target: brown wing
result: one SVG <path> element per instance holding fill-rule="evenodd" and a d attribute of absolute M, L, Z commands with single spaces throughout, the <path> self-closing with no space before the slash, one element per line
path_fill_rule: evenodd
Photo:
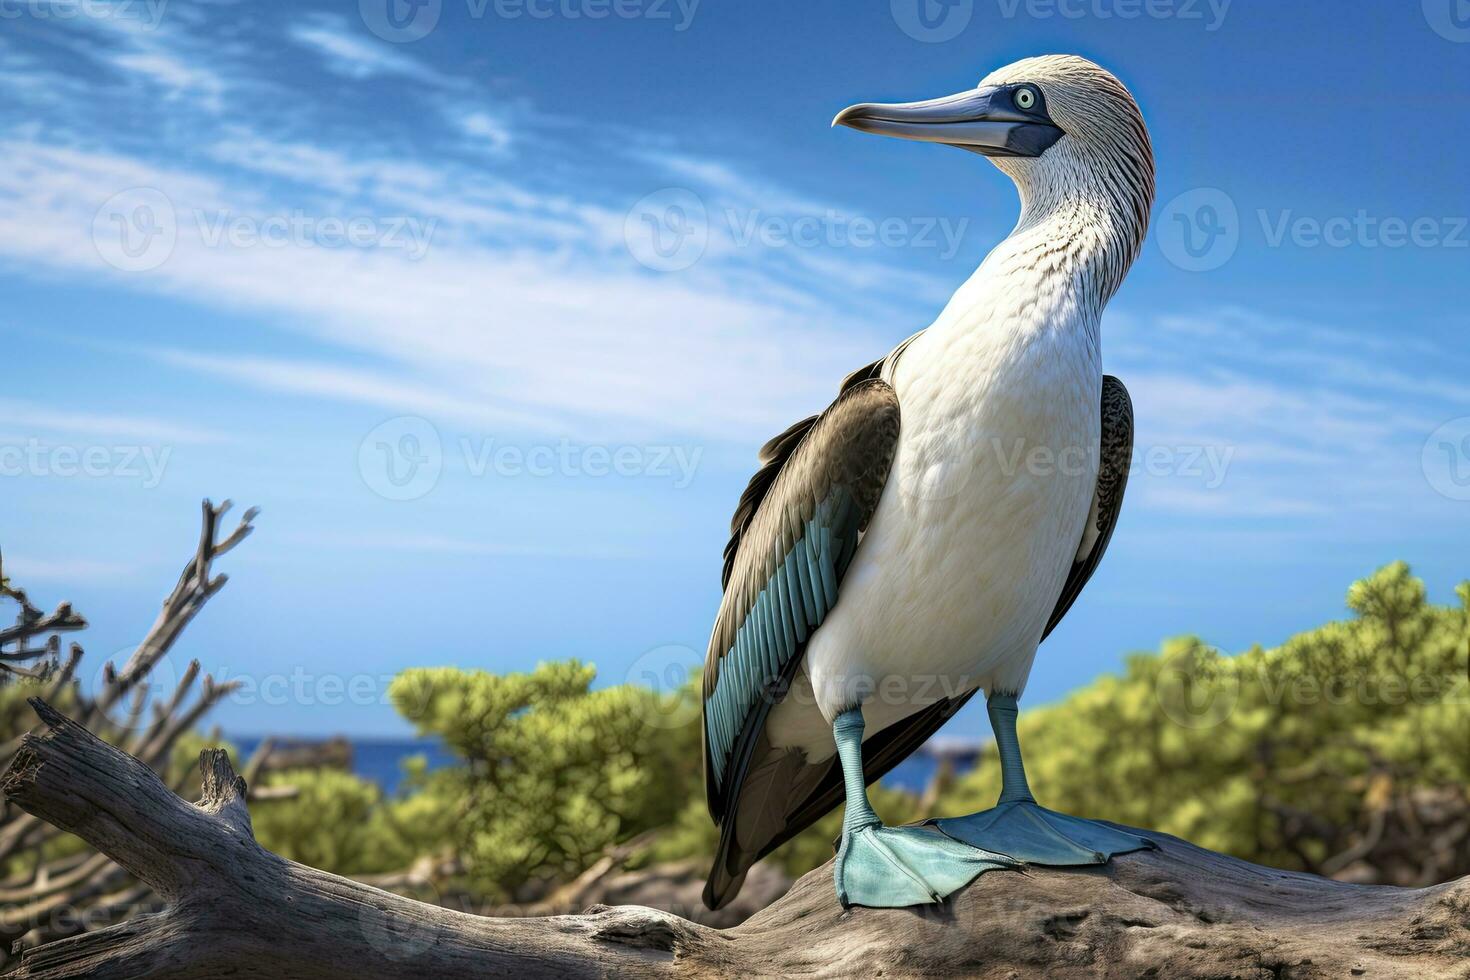
<path fill-rule="evenodd" d="M 752 477 L 741 496 L 730 525 L 731 536 L 723 552 L 722 588 L 727 588 L 742 537 L 777 476 L 820 416 L 814 415 L 795 423 L 763 445 L 757 454 L 760 467 Z M 893 353 L 849 374 L 843 381 L 839 390 L 839 397 L 859 383 L 880 378 L 883 366 L 890 358 L 896 358 L 911 341 L 905 341 Z"/>
<path fill-rule="evenodd" d="M 772 706 L 784 696 L 809 640 L 836 602 L 841 581 L 886 484 L 899 433 L 899 408 L 895 391 L 880 378 L 883 360 L 850 374 L 834 404 L 820 415 L 798 423 L 761 448 L 761 467 L 742 496 L 732 524 L 722 577 L 726 589 L 712 635 L 705 668 L 703 729 L 707 798 L 711 815 L 721 827 L 721 846 L 705 897 L 711 905 L 723 904 L 737 891 L 746 869 L 772 846 L 808 825 L 788 826 L 789 815 L 811 809 L 810 789 L 825 788 L 812 776 L 826 773 L 827 763 L 807 768 L 799 752 L 774 751 L 765 736 L 765 722 Z"/>
<path fill-rule="evenodd" d="M 1103 377 L 1101 407 L 1101 437 L 1098 481 L 1084 537 L 1059 599 L 1049 619 L 1043 638 L 1049 635 L 1073 605 L 1099 564 L 1118 521 L 1129 473 L 1134 437 L 1134 426 L 1131 400 L 1125 386 L 1118 378 L 1109 375 Z"/>
<path fill-rule="evenodd" d="M 748 755 L 773 700 L 783 694 L 810 637 L 836 603 L 840 584 L 885 485 L 898 438 L 899 411 L 896 393 L 884 381 L 873 379 L 850 386 L 803 434 L 796 445 L 785 452 L 783 463 L 749 516 L 740 521 L 723 600 L 710 639 L 703 679 L 704 732 L 707 794 L 712 817 L 720 824 L 742 789 Z"/>

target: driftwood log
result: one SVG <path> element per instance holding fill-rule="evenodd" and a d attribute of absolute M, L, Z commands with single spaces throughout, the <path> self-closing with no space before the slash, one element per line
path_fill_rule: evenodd
<path fill-rule="evenodd" d="M 583 914 L 535 918 L 487 918 L 441 909 L 291 862 L 264 850 L 253 838 L 244 785 L 221 750 L 201 754 L 203 799 L 193 806 L 177 797 L 151 769 L 36 699 L 32 704 L 49 729 L 30 734 L 0 781 L 0 789 L 16 806 L 89 842 L 152 887 L 166 904 L 162 911 L 27 950 L 12 977 L 183 980 L 542 977 L 1104 977 L 1213 978 L 1470 977 L 1470 879 L 1420 890 L 1348 884 L 1250 865 L 1157 833 L 1161 850 L 1123 856 L 1101 869 L 988 873 L 942 906 L 903 910 L 839 909 L 827 866 L 803 877 L 784 898 L 735 929 L 716 930 L 647 907 L 594 907 Z"/>

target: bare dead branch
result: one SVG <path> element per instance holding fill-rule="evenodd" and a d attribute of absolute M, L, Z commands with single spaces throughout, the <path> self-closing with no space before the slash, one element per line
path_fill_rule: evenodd
<path fill-rule="evenodd" d="M 236 528 L 222 539 L 218 540 L 220 518 L 232 507 L 228 500 L 217 506 L 206 500 L 202 503 L 202 521 L 199 542 L 195 555 L 185 566 L 174 589 L 165 600 L 159 615 L 141 642 L 116 676 L 116 683 L 109 686 L 98 698 L 99 708 L 107 710 L 142 680 L 159 660 L 166 656 L 185 627 L 227 580 L 225 576 L 211 577 L 212 562 L 253 532 L 253 520 L 258 514 L 257 507 L 247 510 Z"/>
<path fill-rule="evenodd" d="M 205 500 L 197 545 L 155 622 L 120 670 L 107 663 L 95 698 L 80 691 L 74 683 L 83 652 L 76 643 L 63 661 L 60 633 L 84 628 L 87 622 L 65 602 L 47 615 L 0 570 L 0 596 L 20 605 L 15 627 L 0 628 L 0 677 L 29 678 L 47 702 L 66 700 L 104 740 L 125 745 L 134 757 L 167 776 L 170 784 L 181 790 L 192 776 L 195 764 L 173 759 L 177 739 L 194 728 L 205 713 L 235 689 L 234 684 L 218 685 L 206 678 L 195 701 L 189 704 L 200 671 L 196 661 L 185 670 L 167 702 L 150 705 L 144 681 L 177 640 L 190 621 L 227 580 L 212 572 L 212 562 L 249 536 L 257 510 L 251 507 L 232 530 L 220 523 L 230 504 L 216 506 Z M 0 861 L 30 869 L 10 876 L 0 888 L 6 906 L 0 916 L 0 936 L 23 943 L 44 940 L 103 925 L 148 904 L 133 897 L 143 886 L 105 856 L 85 852 L 53 859 L 62 831 L 6 804 L 0 823 Z M 0 743 L 0 762 L 20 752 L 26 737 L 23 732 Z"/>

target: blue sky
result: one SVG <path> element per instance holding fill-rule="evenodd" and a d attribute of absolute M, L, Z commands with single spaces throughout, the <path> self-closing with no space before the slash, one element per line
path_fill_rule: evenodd
<path fill-rule="evenodd" d="M 522 669 L 545 657 L 595 661 L 607 682 L 658 676 L 700 658 L 716 605 L 725 526 L 760 441 L 828 402 L 840 377 L 926 324 L 1016 217 L 1011 185 L 975 155 L 828 128 L 845 104 L 948 95 L 1017 57 L 1057 51 L 1089 55 L 1124 77 L 1146 111 L 1159 160 L 1159 202 L 1149 243 L 1104 321 L 1105 362 L 1133 391 L 1141 450 L 1122 524 L 1099 575 L 1039 657 L 1027 701 L 1052 699 L 1169 636 L 1192 631 L 1227 649 L 1272 642 L 1342 613 L 1346 585 L 1390 559 L 1409 559 L 1440 600 L 1470 571 L 1470 374 L 1465 171 L 1470 24 L 1463 3 L 1285 4 L 1246 0 L 894 0 L 890 3 L 617 0 L 364 0 L 360 3 L 0 1 L 0 296 L 0 538 L 8 570 L 39 599 L 71 598 L 94 622 L 86 642 L 93 667 L 140 639 L 191 546 L 202 496 L 262 506 L 258 535 L 222 563 L 233 582 L 191 629 L 176 657 L 255 686 L 215 715 L 231 731 L 402 733 L 380 681 L 411 664 Z M 341 698 L 332 680 L 369 679 L 370 697 Z M 984 721 L 967 715 L 950 732 L 979 735 Z"/>

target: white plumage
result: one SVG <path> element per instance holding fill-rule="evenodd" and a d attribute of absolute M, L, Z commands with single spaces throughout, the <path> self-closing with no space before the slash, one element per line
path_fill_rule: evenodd
<path fill-rule="evenodd" d="M 833 879 L 841 902 L 890 906 L 935 901 L 984 871 L 1015 859 L 1090 864 L 1149 843 L 1040 809 L 1027 791 L 1014 728 L 1016 698 L 1026 685 L 1039 642 L 1078 597 L 1117 523 L 1132 437 L 1131 407 L 1121 381 L 1102 376 L 1099 318 L 1141 247 L 1153 193 L 1153 162 L 1147 131 L 1135 102 L 1118 79 L 1082 58 L 1053 56 L 1020 61 L 984 79 L 976 89 L 919 103 L 852 105 L 833 121 L 859 130 L 957 146 L 985 155 L 1014 180 L 1021 197 L 1021 219 L 928 327 L 877 363 L 852 374 L 827 412 L 798 423 L 767 444 L 733 519 L 724 575 L 725 592 L 706 657 L 704 704 L 707 798 L 721 837 L 704 898 L 713 908 L 731 900 L 750 865 L 845 798 L 844 832 Z M 1006 751 L 1004 812 L 937 822 L 938 832 L 883 827 L 867 803 L 864 786 L 914 749 L 981 688 Z"/>
<path fill-rule="evenodd" d="M 1023 207 L 1017 226 L 952 298 L 934 323 L 883 369 L 902 406 L 902 430 L 888 484 L 842 586 L 842 600 L 812 639 L 788 700 L 773 710 L 766 727 L 773 746 L 800 748 L 812 762 L 833 755 L 832 720 L 861 701 L 868 738 L 916 710 L 915 701 L 974 690 L 1022 692 L 1043 632 L 1074 559 L 1096 540 L 1086 533 L 1097 477 L 1102 373 L 1099 320 L 1141 240 L 1136 204 L 1096 162 L 1096 148 L 1065 138 L 1039 159 L 996 159 L 1018 185 Z M 985 80 L 981 85 L 1066 73 L 1076 58 L 1022 61 Z M 1067 109 L 1057 84 L 1051 103 L 1053 115 L 1065 116 Z"/>

